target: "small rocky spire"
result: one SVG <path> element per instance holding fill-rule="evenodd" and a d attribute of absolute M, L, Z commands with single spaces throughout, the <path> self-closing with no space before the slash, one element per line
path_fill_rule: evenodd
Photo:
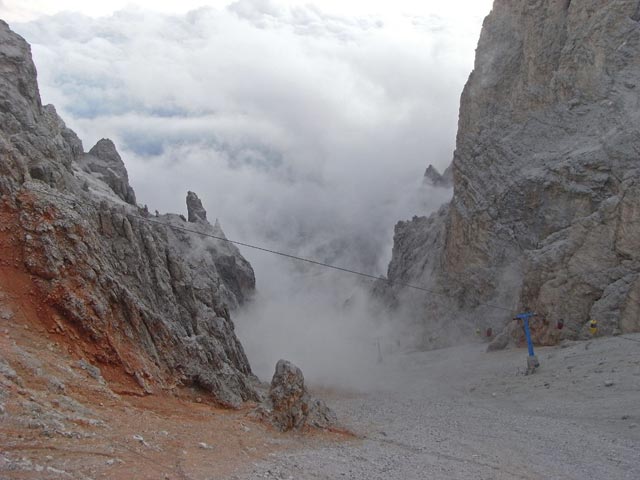
<path fill-rule="evenodd" d="M 188 213 L 188 222 L 195 223 L 208 223 L 207 220 L 206 211 L 203 206 L 201 201 L 196 194 L 196 193 L 189 191 L 186 198 Z"/>
<path fill-rule="evenodd" d="M 433 185 L 437 185 L 442 182 L 442 177 L 438 170 L 431 164 L 430 164 L 426 170 L 424 174 L 425 181 L 427 181 Z"/>
<path fill-rule="evenodd" d="M 213 228 L 214 235 L 224 238 L 226 238 L 226 237 L 219 221 L 220 220 L 216 218 Z"/>
<path fill-rule="evenodd" d="M 442 175 L 431 163 L 426 170 L 424 176 L 424 182 L 433 186 L 438 187 L 452 187 L 451 170 L 449 167 Z"/>

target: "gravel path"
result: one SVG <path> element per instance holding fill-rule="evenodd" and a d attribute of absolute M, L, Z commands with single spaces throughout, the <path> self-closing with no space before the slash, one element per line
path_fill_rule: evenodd
<path fill-rule="evenodd" d="M 626 339 L 618 337 L 540 349 L 536 352 L 543 366 L 533 375 L 526 376 L 521 373 L 526 362 L 526 349 L 485 354 L 483 344 L 430 352 L 413 353 L 386 359 L 377 369 L 378 386 L 367 393 L 334 396 L 327 399 L 344 423 L 360 435 L 362 439 L 339 444 L 328 444 L 274 456 L 270 462 L 258 464 L 242 478 L 321 479 L 561 479 L 640 479 L 640 335 L 628 335 Z"/>

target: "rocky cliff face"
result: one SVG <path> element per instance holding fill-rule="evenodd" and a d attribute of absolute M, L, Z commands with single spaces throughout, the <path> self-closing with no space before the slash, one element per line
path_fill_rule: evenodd
<path fill-rule="evenodd" d="M 454 196 L 451 202 L 430 218 L 419 217 L 396 225 L 394 251 L 388 274 L 391 280 L 424 284 L 448 298 L 394 288 L 386 292 L 400 305 L 410 305 L 416 321 L 430 326 L 429 335 L 443 334 L 445 330 L 471 331 L 470 324 L 502 329 L 515 311 L 527 307 L 541 314 L 534 326 L 534 336 L 539 343 L 553 343 L 564 337 L 574 338 L 585 334 L 585 323 L 591 318 L 598 319 L 603 335 L 640 330 L 640 70 L 640 3 L 636 0 L 534 0 L 495 0 L 493 10 L 484 22 L 473 71 L 462 94 L 456 150 L 453 161 Z M 564 320 L 565 329 L 556 329 L 557 320 Z"/>
<path fill-rule="evenodd" d="M 218 223 L 211 225 L 197 196 L 190 192 L 188 198 L 190 224 L 180 215 L 150 216 L 146 208 L 138 207 L 123 163 L 111 140 L 102 139 L 86 154 L 78 137 L 66 127 L 52 106 L 42 106 L 28 44 L 0 20 L 0 240 L 2 280 L 25 274 L 33 285 L 33 295 L 55 310 L 55 315 L 42 314 L 42 324 L 71 336 L 81 355 L 103 368 L 124 370 L 142 393 L 159 388 L 166 389 L 181 385 L 199 387 L 211 393 L 220 404 L 234 406 L 256 397 L 249 363 L 235 335 L 229 312 L 249 298 L 255 288 L 253 269 L 234 246 L 193 232 L 225 237 Z"/>

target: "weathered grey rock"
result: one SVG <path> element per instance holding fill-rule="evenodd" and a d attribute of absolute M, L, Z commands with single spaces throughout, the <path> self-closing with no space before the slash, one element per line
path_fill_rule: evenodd
<path fill-rule="evenodd" d="M 0 303 L 0 318 L 1 320 L 10 321 L 14 318 L 14 313 L 12 309 L 7 306 Z"/>
<path fill-rule="evenodd" d="M 420 216 L 396 226 L 393 256 L 388 273 L 390 280 L 426 285 L 443 296 L 415 294 L 397 287 L 382 292 L 428 330 L 425 336 L 451 329 L 471 333 L 475 324 L 499 332 L 525 304 L 539 313 L 533 339 L 542 344 L 588 335 L 584 326 L 591 317 L 599 320 L 601 335 L 640 330 L 640 183 L 640 90 L 634 88 L 640 75 L 640 23 L 634 19 L 639 9 L 637 0 L 529 1 L 495 0 L 492 12 L 485 20 L 472 73 L 462 95 L 456 149 L 453 160 L 454 195 L 451 203 L 428 219 Z M 555 326 L 558 319 L 563 319 L 566 327 L 559 332 Z M 503 310 L 482 304 L 500 305 Z"/>
<path fill-rule="evenodd" d="M 144 209 L 137 207 L 124 164 L 111 141 L 103 139 L 86 155 L 77 136 L 65 127 L 52 106 L 41 107 L 35 71 L 27 43 L 0 21 L 0 190 L 3 196 L 0 206 L 9 228 L 4 231 L 13 237 L 6 244 L 19 246 L 14 255 L 24 261 L 24 269 L 34 277 L 33 289 L 60 315 L 54 321 L 81 334 L 79 343 L 91 365 L 121 367 L 144 392 L 181 385 L 200 387 L 212 393 L 219 403 L 236 407 L 244 401 L 258 399 L 251 370 L 242 347 L 235 334 L 230 312 L 250 297 L 256 287 L 252 267 L 234 245 L 197 234 L 204 233 L 225 238 L 219 223 L 213 226 L 205 221 L 190 225 L 178 215 L 159 215 L 150 220 Z"/>
<path fill-rule="evenodd" d="M 0 20 L 0 122 L 0 175 L 5 181 L 22 182 L 32 177 L 37 178 L 53 186 L 63 186 L 68 178 L 72 162 L 77 154 L 78 140 L 67 128 L 51 106 L 43 107 L 40 98 L 36 77 L 36 70 L 31 58 L 30 48 L 26 41 L 12 32 L 4 21 Z"/>
<path fill-rule="evenodd" d="M 114 144 L 111 140 L 102 138 L 78 163 L 87 171 L 94 173 L 111 188 L 116 195 L 126 202 L 132 205 L 136 205 L 135 193 L 129 182 L 127 170 Z"/>
<path fill-rule="evenodd" d="M 306 426 L 311 426 L 317 428 L 328 428 L 336 424 L 337 420 L 335 415 L 326 405 L 323 401 L 311 398 L 305 386 L 303 372 L 290 362 L 281 359 L 277 364 L 266 402 L 259 406 L 256 412 L 257 416 L 267 421 L 281 431 L 299 430 Z"/>
<path fill-rule="evenodd" d="M 302 427 L 308 412 L 308 404 L 306 400 L 307 392 L 304 383 L 304 377 L 302 372 L 299 368 L 287 361 L 281 360 L 277 363 L 269 392 L 269 399 L 271 403 L 272 410 L 272 414 L 271 418 L 274 424 L 279 426 L 281 430 L 287 430 L 296 429 Z"/>
<path fill-rule="evenodd" d="M 441 174 L 434 166 L 430 164 L 426 170 L 424 176 L 424 181 L 429 185 L 436 187 L 443 187 L 448 188 L 452 187 L 452 179 L 450 173 L 451 171 L 448 167 L 444 174 Z"/>
<path fill-rule="evenodd" d="M 201 201 L 197 195 L 193 192 L 189 191 L 187 195 L 187 199 L 188 221 L 194 223 L 207 223 L 207 216 L 206 211 L 203 206 Z"/>
<path fill-rule="evenodd" d="M 504 331 L 499 334 L 491 341 L 487 347 L 487 352 L 503 350 L 508 346 L 510 341 L 510 336 Z"/>
<path fill-rule="evenodd" d="M 329 408 L 323 400 L 311 398 L 309 402 L 309 412 L 306 421 L 306 425 L 320 429 L 328 429 L 337 425 L 338 421 L 336 414 Z"/>

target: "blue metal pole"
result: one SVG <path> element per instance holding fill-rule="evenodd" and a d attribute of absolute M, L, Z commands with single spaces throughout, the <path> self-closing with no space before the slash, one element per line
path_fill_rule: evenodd
<path fill-rule="evenodd" d="M 528 348 L 528 352 L 530 357 L 534 357 L 534 351 L 529 325 L 529 316 L 524 316 L 523 321 L 524 319 L 524 327 Z"/>
<path fill-rule="evenodd" d="M 532 343 L 530 328 L 529 323 L 529 319 L 535 315 L 534 313 L 530 312 L 520 314 L 515 317 L 523 320 L 524 328 L 528 347 L 527 372 L 529 374 L 533 373 L 538 366 L 539 368 L 539 362 L 537 358 L 534 353 L 533 342 Z"/>

